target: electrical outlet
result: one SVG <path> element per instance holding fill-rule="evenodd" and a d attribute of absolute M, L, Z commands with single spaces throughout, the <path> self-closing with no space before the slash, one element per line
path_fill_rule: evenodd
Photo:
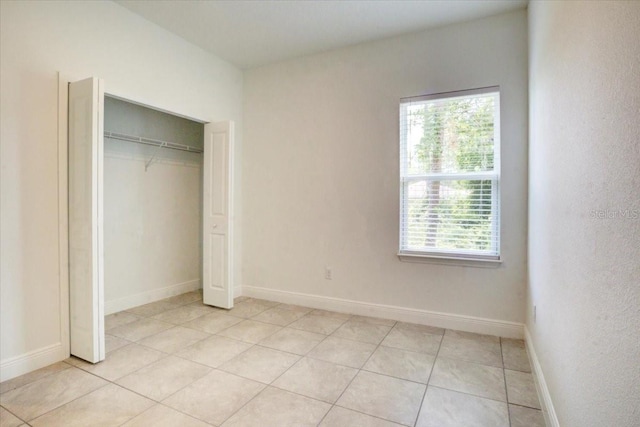
<path fill-rule="evenodd" d="M 535 304 L 533 307 L 533 322 L 536 323 L 537 317 L 537 307 Z"/>
<path fill-rule="evenodd" d="M 331 267 L 325 266 L 325 279 L 328 280 L 332 280 L 332 271 Z"/>

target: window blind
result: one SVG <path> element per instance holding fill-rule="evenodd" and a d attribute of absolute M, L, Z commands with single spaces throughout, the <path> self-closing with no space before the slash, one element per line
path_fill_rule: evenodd
<path fill-rule="evenodd" d="M 487 88 L 402 99 L 400 105 L 400 188 L 401 192 L 400 215 L 400 254 L 493 259 L 499 259 L 500 249 L 499 185 L 500 181 L 500 103 L 498 87 Z"/>

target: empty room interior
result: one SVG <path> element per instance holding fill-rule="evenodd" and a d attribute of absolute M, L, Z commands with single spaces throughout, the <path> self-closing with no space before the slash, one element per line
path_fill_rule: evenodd
<path fill-rule="evenodd" d="M 0 1 L 0 426 L 197 426 L 638 427 L 640 420 L 640 1 L 435 0 L 413 1 L 141 1 Z"/>

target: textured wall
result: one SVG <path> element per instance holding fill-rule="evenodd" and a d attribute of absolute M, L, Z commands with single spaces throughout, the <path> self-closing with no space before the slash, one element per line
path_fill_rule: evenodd
<path fill-rule="evenodd" d="M 637 426 L 640 419 L 640 217 L 640 2 L 531 2 L 530 7 L 530 168 L 529 193 L 529 288 L 527 323 L 562 427 Z M 533 322 L 531 309 L 537 305 L 537 321 Z"/>
<path fill-rule="evenodd" d="M 526 117 L 527 107 L 526 40 L 526 11 L 521 11 L 388 40 L 341 49 L 246 71 L 244 91 L 245 136 L 243 167 L 246 192 L 243 204 L 246 220 L 244 224 L 243 284 L 352 300 L 517 322 L 524 321 L 526 262 Z M 489 86 L 501 85 L 502 131 L 502 238 L 503 264 L 497 269 L 403 262 L 397 259 L 399 216 L 398 110 L 400 97 Z M 333 280 L 324 280 L 324 265 L 333 267 Z"/>

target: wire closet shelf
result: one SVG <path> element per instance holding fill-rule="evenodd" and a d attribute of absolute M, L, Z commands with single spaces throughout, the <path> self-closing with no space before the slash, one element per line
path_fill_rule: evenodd
<path fill-rule="evenodd" d="M 103 136 L 106 138 L 130 142 L 153 146 L 157 147 L 196 153 L 203 153 L 203 150 L 186 145 L 172 142 L 159 140 L 148 138 L 105 131 Z"/>

